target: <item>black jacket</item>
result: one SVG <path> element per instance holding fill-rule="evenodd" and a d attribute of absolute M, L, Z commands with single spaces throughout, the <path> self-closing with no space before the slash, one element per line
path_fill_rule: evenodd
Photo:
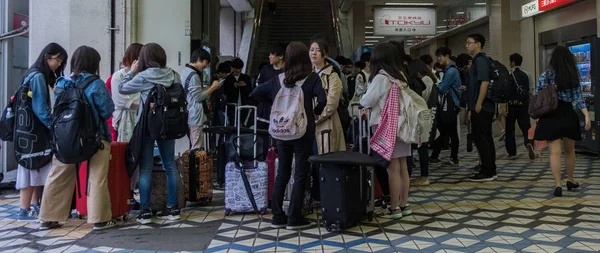
<path fill-rule="evenodd" d="M 242 81 L 246 83 L 246 87 L 240 87 L 238 88 L 234 86 L 236 79 L 231 73 L 225 80 L 223 85 L 224 93 L 227 97 L 227 103 L 238 103 L 238 98 L 241 94 L 241 99 L 242 105 L 249 105 L 249 95 L 252 91 L 252 82 L 250 76 L 245 74 L 241 74 L 238 81 Z"/>
<path fill-rule="evenodd" d="M 529 83 L 530 83 L 528 75 L 523 71 L 519 68 L 517 66 L 513 72 L 514 77 L 517 83 L 521 88 L 522 91 L 527 93 L 525 94 L 519 94 L 518 89 L 517 90 L 517 100 L 524 104 L 527 104 L 529 99 L 529 89 L 530 91 Z"/>

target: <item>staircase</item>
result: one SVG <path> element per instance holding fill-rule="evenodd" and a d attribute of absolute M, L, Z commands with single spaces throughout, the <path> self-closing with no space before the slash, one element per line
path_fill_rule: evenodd
<path fill-rule="evenodd" d="M 331 7 L 329 0 L 277 0 L 277 7 L 276 14 L 272 15 L 268 10 L 267 1 L 264 1 L 262 23 L 254 49 L 251 69 L 248 70 L 251 75 L 257 73 L 260 63 L 268 61 L 269 52 L 271 48 L 279 43 L 287 44 L 294 41 L 298 41 L 308 44 L 311 38 L 316 34 L 323 34 L 328 41 L 330 49 L 329 56 L 335 58 L 338 54 L 337 44 L 335 40 L 335 33 L 333 25 Z"/>

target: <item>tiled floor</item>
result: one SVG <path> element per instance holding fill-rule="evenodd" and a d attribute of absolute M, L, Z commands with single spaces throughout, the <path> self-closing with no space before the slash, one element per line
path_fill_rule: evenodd
<path fill-rule="evenodd" d="M 197 207 L 184 209 L 184 221 L 143 226 L 130 222 L 116 229 L 145 229 L 150 233 L 158 233 L 162 230 L 199 227 L 212 222 L 222 222 L 208 247 L 196 250 L 209 252 L 441 252 L 600 252 L 600 160 L 582 155 L 577 156 L 576 177 L 583 187 L 571 193 L 565 189 L 563 198 L 552 198 L 553 180 L 549 170 L 547 153 L 542 153 L 543 161 L 531 161 L 526 157 L 524 148 L 520 148 L 521 155 L 515 160 L 507 160 L 503 146 L 498 146 L 498 181 L 486 183 L 471 183 L 466 180 L 470 175 L 469 168 L 476 164 L 476 153 L 461 152 L 461 166 L 432 166 L 431 171 L 432 186 L 411 188 L 410 202 L 415 214 L 397 221 L 378 218 L 370 222 L 365 219 L 361 224 L 342 233 L 329 233 L 321 226 L 299 232 L 269 228 L 271 216 L 245 215 L 224 216 L 224 208 L 220 206 Z M 18 195 L 3 195 L 0 201 L 0 252 L 34 252 L 42 250 L 46 252 L 130 252 L 136 249 L 122 249 L 117 245 L 111 244 L 91 249 L 84 247 L 85 236 L 91 233 L 91 227 L 80 220 L 70 220 L 62 229 L 41 232 L 36 230 L 37 224 L 17 222 L 12 217 L 17 212 L 18 197 Z M 320 221 L 319 212 L 310 216 L 316 223 Z M 177 245 L 173 245 L 172 251 L 180 251 Z"/>

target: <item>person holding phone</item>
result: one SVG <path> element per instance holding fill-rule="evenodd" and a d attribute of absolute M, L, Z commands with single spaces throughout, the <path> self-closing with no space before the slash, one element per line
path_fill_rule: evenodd
<path fill-rule="evenodd" d="M 244 66 L 244 62 L 241 59 L 237 58 L 231 61 L 231 69 L 232 73 L 228 75 L 223 84 L 224 88 L 224 93 L 227 98 L 227 103 L 232 103 L 238 106 L 249 105 L 249 96 L 252 91 L 251 83 L 252 83 L 250 76 L 241 72 Z M 229 122 L 235 122 L 235 110 L 228 110 L 228 114 Z M 241 116 L 242 121 L 246 121 L 247 115 L 246 111 L 245 114 Z"/>

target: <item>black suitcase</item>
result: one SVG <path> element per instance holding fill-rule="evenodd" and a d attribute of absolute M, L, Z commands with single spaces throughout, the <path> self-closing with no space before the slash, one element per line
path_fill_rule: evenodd
<path fill-rule="evenodd" d="M 322 217 L 326 230 L 330 232 L 334 230 L 340 231 L 357 225 L 367 215 L 370 222 L 373 218 L 374 204 L 374 166 L 376 162 L 370 157 L 364 154 L 353 152 L 335 152 L 317 156 L 313 156 L 308 159 L 313 164 L 320 165 L 319 180 L 322 210 Z"/>

